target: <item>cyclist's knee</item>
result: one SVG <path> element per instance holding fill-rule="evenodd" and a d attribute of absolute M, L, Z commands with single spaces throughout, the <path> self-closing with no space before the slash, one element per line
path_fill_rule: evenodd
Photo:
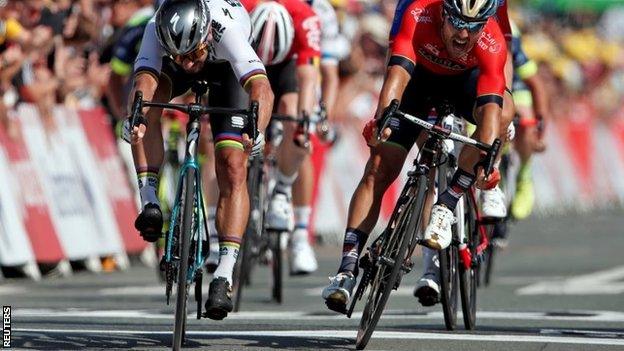
<path fill-rule="evenodd" d="M 380 154 L 372 154 L 364 173 L 363 182 L 379 191 L 385 191 L 398 176 L 402 168 L 403 160 L 398 160 L 385 152 Z"/>
<path fill-rule="evenodd" d="M 222 191 L 232 191 L 243 188 L 243 187 L 246 182 L 246 163 L 247 161 L 245 155 L 241 150 L 234 148 L 224 148 L 217 151 L 216 167 L 217 177 L 222 181 L 221 183 L 228 189 L 219 189 Z"/>

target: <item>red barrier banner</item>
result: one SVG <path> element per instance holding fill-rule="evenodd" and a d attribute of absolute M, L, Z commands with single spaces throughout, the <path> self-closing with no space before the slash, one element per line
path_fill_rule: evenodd
<path fill-rule="evenodd" d="M 13 182 L 9 182 L 9 179 L 3 179 L 3 184 L 12 184 L 12 190 L 16 197 L 17 213 L 21 219 L 30 240 L 30 244 L 34 253 L 36 261 L 40 263 L 56 263 L 66 258 L 58 238 L 42 185 L 42 181 L 35 169 L 35 165 L 31 159 L 25 144 L 25 140 L 20 137 L 11 140 L 1 127 L 0 130 L 0 146 L 4 149 Z"/>

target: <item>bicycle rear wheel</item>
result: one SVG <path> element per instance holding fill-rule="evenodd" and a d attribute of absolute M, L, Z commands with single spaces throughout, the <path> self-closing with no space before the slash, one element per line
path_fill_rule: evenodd
<path fill-rule="evenodd" d="M 415 195 L 405 190 L 398 202 L 393 215 L 394 221 L 390 223 L 386 230 L 385 237 L 380 242 L 380 251 L 376 260 L 377 266 L 370 281 L 370 290 L 362 316 L 359 327 L 356 342 L 356 347 L 359 351 L 366 346 L 380 318 L 392 290 L 398 288 L 397 282 L 402 266 L 410 253 L 407 249 L 415 237 L 421 220 L 421 216 L 424 204 L 427 186 L 427 180 L 425 175 L 419 175 L 416 185 L 407 183 L 406 187 L 416 186 Z M 410 198 L 406 201 L 400 199 L 406 196 Z"/>
<path fill-rule="evenodd" d="M 282 232 L 276 231 L 278 232 L 269 232 L 270 248 L 272 252 L 272 271 L 273 279 L 272 296 L 273 300 L 279 303 L 282 303 L 283 281 L 282 276 L 283 278 L 283 253 L 281 247 L 281 240 Z"/>
<path fill-rule="evenodd" d="M 463 262 L 459 262 L 459 272 L 460 292 L 464 325 L 467 330 L 475 329 L 476 319 L 477 290 L 479 275 L 479 267 L 476 258 L 476 252 L 479 241 L 479 231 L 477 223 L 476 206 L 474 199 L 470 193 L 466 193 L 462 201 L 464 201 L 464 223 L 462 223 L 467 241 L 467 247 L 471 256 L 471 263 L 469 269 L 464 266 Z"/>
<path fill-rule="evenodd" d="M 456 242 L 452 242 L 446 249 L 438 251 L 438 255 L 440 268 L 440 284 L 441 302 L 445 324 L 447 330 L 454 330 L 457 322 L 458 280 L 457 264 L 458 262 L 458 249 Z M 448 173 L 447 164 L 443 164 L 438 167 L 438 188 L 441 193 L 446 189 L 449 178 L 453 175 Z M 457 239 L 456 230 L 454 230 L 453 239 Z"/>
<path fill-rule="evenodd" d="M 180 350 L 185 338 L 185 329 L 187 317 L 187 302 L 190 284 L 188 278 L 190 244 L 192 239 L 193 220 L 195 176 L 196 169 L 189 167 L 184 178 L 183 207 L 182 225 L 181 226 L 182 230 L 179 234 L 178 243 L 178 265 L 176 301 L 173 341 L 172 346 L 173 350 Z"/>

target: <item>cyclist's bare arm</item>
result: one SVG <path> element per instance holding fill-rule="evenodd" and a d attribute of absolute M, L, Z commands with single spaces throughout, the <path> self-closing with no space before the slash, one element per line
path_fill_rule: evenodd
<path fill-rule="evenodd" d="M 297 66 L 296 71 L 299 91 L 298 100 L 298 115 L 302 115 L 304 112 L 309 115 L 314 109 L 316 102 L 316 86 L 318 79 L 318 68 L 312 64 L 304 64 Z"/>
<path fill-rule="evenodd" d="M 536 74 L 524 79 L 525 83 L 531 92 L 533 100 L 533 106 L 535 114 L 538 119 L 548 119 L 548 94 L 542 81 L 540 77 Z"/>
<path fill-rule="evenodd" d="M 269 81 L 265 75 L 259 76 L 253 79 L 247 84 L 246 89 L 250 96 L 250 101 L 257 101 L 259 105 L 258 120 L 258 132 L 264 133 L 270 119 L 273 107 L 274 95 L 271 89 Z"/>
<path fill-rule="evenodd" d="M 380 118 L 385 108 L 390 105 L 390 102 L 395 99 L 400 101 L 407 85 L 411 77 L 410 73 L 400 65 L 393 65 L 388 67 L 380 95 L 378 106 L 375 115 L 376 119 Z"/>
<path fill-rule="evenodd" d="M 333 112 L 334 106 L 337 96 L 339 84 L 339 78 L 338 65 L 334 63 L 321 63 L 320 69 L 321 71 L 321 91 L 322 101 L 326 107 L 327 116 L 330 118 L 333 116 Z"/>

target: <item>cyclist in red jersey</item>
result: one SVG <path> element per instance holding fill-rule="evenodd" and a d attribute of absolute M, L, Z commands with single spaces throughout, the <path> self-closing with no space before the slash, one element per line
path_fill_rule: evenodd
<path fill-rule="evenodd" d="M 320 59 L 320 47 L 321 31 L 319 18 L 309 4 L 300 0 L 285 0 L 271 1 L 243 0 L 243 4 L 250 13 L 253 27 L 251 41 L 256 52 L 267 68 L 267 73 L 276 98 L 275 110 L 279 114 L 302 117 L 312 113 L 317 103 L 316 95 L 318 84 L 318 63 Z M 302 130 L 297 130 L 295 123 L 284 123 L 284 138 L 277 152 L 278 158 L 278 171 L 276 177 L 277 182 L 269 204 L 266 219 L 267 228 L 275 230 L 291 232 L 290 249 L 290 274 L 307 274 L 317 269 L 317 262 L 308 240 L 307 230 L 295 230 L 295 217 L 300 218 L 306 215 L 299 210 L 296 217 L 292 206 L 292 188 L 302 164 L 310 150 L 301 143 Z M 299 199 L 301 205 L 301 195 Z"/>
<path fill-rule="evenodd" d="M 399 174 L 409 151 L 418 138 L 420 128 L 401 119 L 391 118 L 388 128 L 382 132 L 382 143 L 376 140 L 376 122 L 393 99 L 401 100 L 400 110 L 419 116 L 426 116 L 431 108 L 444 100 L 453 105 L 456 114 L 478 125 L 473 137 L 482 142 L 491 143 L 505 131 L 510 122 L 502 117 L 503 95 L 505 91 L 504 69 L 507 55 L 506 42 L 502 32 L 492 17 L 498 6 L 498 0 L 416 0 L 405 9 L 396 35 L 390 46 L 390 59 L 375 118 L 368 123 L 362 133 L 371 147 L 371 154 L 362 178 L 351 201 L 340 269 L 321 295 L 336 311 L 349 302 L 357 274 L 357 260 L 378 218 L 382 198 L 386 190 Z M 450 243 L 454 209 L 464 192 L 477 181 L 480 186 L 486 181 L 482 168 L 476 175 L 473 169 L 481 157 L 479 151 L 468 147 L 463 149 L 459 157 L 459 167 L 446 190 L 441 194 L 432 209 L 428 225 L 424 231 L 424 245 L 435 250 L 445 249 Z"/>

